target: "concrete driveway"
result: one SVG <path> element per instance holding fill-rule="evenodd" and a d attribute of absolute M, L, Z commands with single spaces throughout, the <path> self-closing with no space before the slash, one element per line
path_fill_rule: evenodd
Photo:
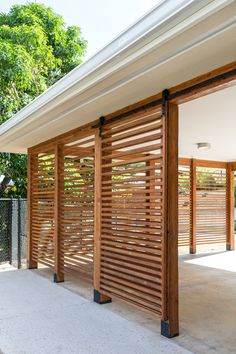
<path fill-rule="evenodd" d="M 0 271 L 0 351 L 5 354 L 54 354 L 58 353 L 69 354 L 95 354 L 99 353 L 108 354 L 129 354 L 138 353 L 142 354 L 173 353 L 180 354 L 191 353 L 170 340 L 166 339 L 159 334 L 159 329 L 153 331 L 129 320 L 109 310 L 109 304 L 102 306 L 80 296 L 63 287 L 52 282 L 30 270 Z"/>

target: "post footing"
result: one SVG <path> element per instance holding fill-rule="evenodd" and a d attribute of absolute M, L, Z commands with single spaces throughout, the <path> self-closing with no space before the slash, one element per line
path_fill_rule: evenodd
<path fill-rule="evenodd" d="M 95 289 L 94 290 L 94 302 L 99 303 L 97 304 L 102 304 L 111 303 L 112 301 L 113 300 L 109 297 L 100 293 L 101 292 Z"/>
<path fill-rule="evenodd" d="M 168 338 L 172 338 L 179 335 L 179 333 L 177 332 L 173 332 L 172 334 L 171 328 L 169 322 L 161 320 L 161 335 L 162 335 Z"/>
<path fill-rule="evenodd" d="M 64 275 L 59 275 L 55 273 L 54 272 L 53 281 L 56 283 L 64 282 Z"/>
<path fill-rule="evenodd" d="M 38 267 L 38 266 L 37 262 L 33 262 L 35 261 L 31 262 L 28 262 L 27 265 L 27 269 L 37 269 Z"/>
<path fill-rule="evenodd" d="M 227 244 L 229 245 L 226 245 L 226 249 L 227 251 L 231 251 L 235 250 L 235 247 L 231 245 Z"/>

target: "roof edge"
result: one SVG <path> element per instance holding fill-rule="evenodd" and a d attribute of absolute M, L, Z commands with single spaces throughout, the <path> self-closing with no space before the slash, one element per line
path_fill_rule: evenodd
<path fill-rule="evenodd" d="M 145 15 L 126 30 L 121 33 L 117 37 L 84 63 L 77 67 L 48 89 L 11 118 L 0 126 L 0 136 L 31 116 L 36 112 L 60 96 L 67 100 L 69 96 L 68 90 L 92 73 L 102 67 L 105 68 L 107 63 L 112 64 L 112 61 L 124 52 L 128 55 L 129 48 L 131 48 L 132 44 L 139 42 L 152 31 L 157 29 L 160 30 L 164 27 L 167 21 L 180 16 L 181 11 L 185 11 L 187 16 L 191 17 L 198 11 L 210 4 L 210 9 L 206 10 L 202 15 L 204 17 L 207 13 L 211 12 L 215 9 L 221 8 L 233 2 L 233 0 L 201 0 L 197 2 L 193 0 L 181 0 L 177 2 L 174 0 L 163 0 L 158 5 L 153 8 Z"/>

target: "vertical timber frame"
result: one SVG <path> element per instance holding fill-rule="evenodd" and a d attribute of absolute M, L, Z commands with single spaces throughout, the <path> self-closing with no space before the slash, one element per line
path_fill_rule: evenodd
<path fill-rule="evenodd" d="M 168 92 L 166 89 L 163 93 L 163 100 L 162 105 L 163 115 L 165 118 L 165 162 L 164 160 L 165 168 L 165 225 L 165 263 L 164 267 L 165 287 L 164 295 L 165 299 L 164 311 L 163 318 L 161 322 L 161 334 L 169 338 L 176 337 L 179 333 L 179 324 L 178 275 L 178 105 L 168 102 Z"/>
<path fill-rule="evenodd" d="M 190 254 L 195 254 L 196 252 L 196 161 L 195 159 L 191 159 L 190 166 Z"/>
<path fill-rule="evenodd" d="M 100 292 L 100 285 L 101 263 L 101 215 L 102 211 L 101 206 L 102 179 L 102 148 L 101 133 L 104 117 L 100 117 L 100 125 L 99 129 L 96 129 L 95 138 L 95 185 L 94 206 L 95 210 L 94 211 L 94 302 L 101 304 L 103 304 L 111 302 L 111 298 L 105 295 Z"/>
<path fill-rule="evenodd" d="M 33 251 L 32 242 L 32 237 L 33 239 L 32 230 L 32 217 L 31 219 L 32 211 L 32 195 L 31 191 L 32 187 L 32 170 L 33 154 L 29 153 L 28 152 L 27 172 L 28 183 L 27 194 L 27 268 L 29 269 L 33 269 L 37 268 L 37 261 L 36 263 L 33 259 L 32 249 Z"/>
<path fill-rule="evenodd" d="M 61 192 L 61 186 L 62 180 L 61 182 L 62 171 L 61 167 L 62 159 L 62 146 L 58 143 L 55 148 L 55 179 L 54 212 L 54 220 L 55 224 L 54 233 L 54 257 L 55 261 L 54 270 L 54 282 L 58 283 L 64 281 L 64 274 L 62 271 L 62 260 L 63 260 L 61 248 L 61 233 L 60 220 L 61 214 L 60 208 L 61 202 L 60 204 Z"/>
<path fill-rule="evenodd" d="M 233 250 L 235 249 L 234 230 L 234 173 L 233 168 L 231 163 L 227 163 L 226 174 L 226 210 L 227 208 L 226 217 L 227 222 L 226 225 L 226 248 L 228 251 Z"/>

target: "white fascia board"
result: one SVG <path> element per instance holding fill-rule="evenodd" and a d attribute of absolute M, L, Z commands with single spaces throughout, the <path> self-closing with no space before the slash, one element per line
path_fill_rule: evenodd
<path fill-rule="evenodd" d="M 36 117 L 38 111 L 42 109 L 48 110 L 68 100 L 95 85 L 106 78 L 156 48 L 200 21 L 215 12 L 233 2 L 233 0 L 164 0 L 127 30 L 123 32 L 116 38 L 95 55 L 73 70 L 63 78 L 47 90 L 5 123 L 0 126 L 0 137 L 4 134 L 21 123 L 27 124 L 26 119 L 30 121 Z"/>

